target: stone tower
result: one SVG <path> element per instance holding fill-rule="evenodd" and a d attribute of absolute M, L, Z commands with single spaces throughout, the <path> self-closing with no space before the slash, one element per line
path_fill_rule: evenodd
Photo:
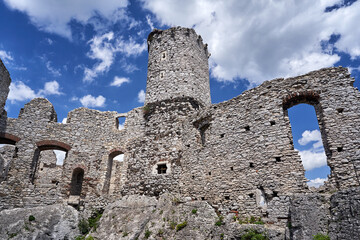
<path fill-rule="evenodd" d="M 153 30 L 148 37 L 148 47 L 149 55 L 148 66 L 147 83 L 145 104 L 168 99 L 182 97 L 191 97 L 203 105 L 207 105 L 211 104 L 209 80 L 209 73 L 208 58 L 210 55 L 207 49 L 207 44 L 203 44 L 201 36 L 197 35 L 193 29 L 178 27 L 165 30 Z"/>

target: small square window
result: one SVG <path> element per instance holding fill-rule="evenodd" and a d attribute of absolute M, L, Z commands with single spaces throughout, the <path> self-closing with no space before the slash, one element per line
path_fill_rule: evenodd
<path fill-rule="evenodd" d="M 157 170 L 159 175 L 160 174 L 166 174 L 167 170 L 167 168 L 166 164 L 159 164 Z"/>

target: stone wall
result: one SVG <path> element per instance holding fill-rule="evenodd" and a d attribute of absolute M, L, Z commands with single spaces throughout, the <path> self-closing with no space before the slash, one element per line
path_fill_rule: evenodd
<path fill-rule="evenodd" d="M 5 173 L 4 160 L 0 161 L 3 180 L 0 184 L 0 209 L 67 203 L 85 209 L 104 207 L 109 203 L 126 195 L 142 194 L 157 197 L 167 192 L 178 195 L 177 201 L 206 201 L 221 214 L 235 213 L 243 217 L 262 217 L 266 224 L 284 227 L 291 222 L 291 212 L 306 212 L 299 208 L 295 196 L 313 206 L 325 207 L 310 196 L 300 158 L 294 147 L 287 109 L 299 103 L 308 103 L 315 107 L 331 174 L 322 194 L 359 186 L 360 148 L 360 92 L 352 86 L 354 80 L 345 68 L 330 68 L 318 70 L 298 77 L 268 81 L 226 102 L 210 105 L 206 47 L 193 30 L 178 28 L 163 31 L 156 31 L 149 35 L 149 68 L 146 106 L 132 110 L 128 113 L 102 112 L 85 108 L 75 109 L 68 114 L 66 124 L 58 123 L 55 109 L 47 99 L 35 98 L 24 106 L 17 119 L 3 118 L 0 122 L 0 142 L 13 145 L 15 152 Z M 53 150 L 67 151 L 63 166 L 54 166 Z M 120 131 L 117 126 L 117 117 L 126 117 L 125 128 Z M 121 153 L 125 154 L 122 162 L 115 161 L 114 157 Z M 77 184 L 82 187 L 78 195 L 71 190 Z M 162 69 L 166 70 L 161 80 L 156 77 Z M 161 59 L 165 50 L 165 60 Z M 298 230 L 299 234 L 309 235 Z M 7 88 L 1 93 L 6 95 Z"/>
<path fill-rule="evenodd" d="M 149 60 L 148 65 L 147 83 L 145 104 L 173 98 L 186 97 L 191 97 L 205 105 L 211 105 L 210 94 L 208 57 L 210 56 L 207 49 L 207 44 L 203 44 L 201 36 L 197 35 L 193 29 L 177 27 L 166 30 L 159 30 L 155 29 L 148 37 Z"/>
<path fill-rule="evenodd" d="M 3 111 L 5 104 L 9 91 L 9 86 L 11 81 L 9 72 L 8 72 L 1 59 L 0 60 L 0 113 Z"/>

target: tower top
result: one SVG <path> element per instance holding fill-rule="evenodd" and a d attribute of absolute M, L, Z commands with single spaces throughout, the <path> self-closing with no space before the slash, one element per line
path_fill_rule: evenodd
<path fill-rule="evenodd" d="M 163 100 L 182 97 L 190 97 L 197 101 L 203 105 L 207 105 L 211 104 L 210 93 L 208 58 L 210 55 L 207 49 L 207 44 L 203 44 L 201 36 L 196 34 L 195 30 L 188 28 L 175 27 L 165 30 L 154 29 L 148 36 L 148 47 L 149 55 L 147 80 L 146 97 L 145 104 Z"/>

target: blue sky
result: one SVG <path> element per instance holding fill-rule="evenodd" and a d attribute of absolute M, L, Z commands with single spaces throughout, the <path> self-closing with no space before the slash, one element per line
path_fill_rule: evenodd
<path fill-rule="evenodd" d="M 105 0 L 101 1 L 89 0 L 0 0 L 0 57 L 4 62 L 12 77 L 11 91 L 6 106 L 9 117 L 17 117 L 21 107 L 33 98 L 40 96 L 45 97 L 51 101 L 58 115 L 58 122 L 63 121 L 69 111 L 82 106 L 105 111 L 127 112 L 132 109 L 143 105 L 147 70 L 147 51 L 146 38 L 153 28 L 165 29 L 172 26 L 193 27 L 209 45 L 210 57 L 210 79 L 212 102 L 216 103 L 230 99 L 253 87 L 273 78 L 294 76 L 324 67 L 337 66 L 349 67 L 355 80 L 355 87 L 360 87 L 360 29 L 357 25 L 360 21 L 360 3 L 356 1 L 324 0 L 318 1 L 307 0 L 261 1 L 234 1 L 188 0 L 181 1 L 159 0 L 147 1 Z M 304 158 L 321 157 L 321 151 L 317 123 L 311 108 L 300 106 L 289 111 L 290 119 L 303 119 L 293 131 L 295 148 L 302 151 Z M 326 166 L 307 171 L 306 176 L 310 179 L 325 179 L 327 173 Z M 319 164 L 311 160 L 308 168 L 323 164 L 325 160 L 319 160 Z"/>

